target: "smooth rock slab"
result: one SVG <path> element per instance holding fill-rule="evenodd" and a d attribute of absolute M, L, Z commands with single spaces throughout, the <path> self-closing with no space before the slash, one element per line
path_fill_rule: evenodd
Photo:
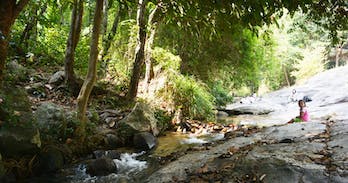
<path fill-rule="evenodd" d="M 287 124 L 282 126 L 278 126 L 267 128 L 264 133 L 260 133 L 259 135 L 263 136 L 262 138 L 263 140 L 272 142 L 273 141 L 281 141 L 285 139 L 290 139 L 296 142 L 301 141 L 303 141 L 314 137 L 315 136 L 325 132 L 326 128 L 326 125 L 318 122 L 300 122 L 302 123 L 297 123 Z"/>

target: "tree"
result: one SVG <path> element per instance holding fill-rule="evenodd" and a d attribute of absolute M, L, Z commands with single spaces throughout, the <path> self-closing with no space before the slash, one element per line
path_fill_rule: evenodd
<path fill-rule="evenodd" d="M 76 132 L 77 137 L 79 137 L 81 141 L 84 141 L 86 133 L 85 131 L 87 121 L 86 114 L 87 106 L 89 98 L 95 82 L 96 81 L 97 69 L 98 46 L 99 40 L 100 29 L 102 20 L 102 16 L 103 0 L 97 0 L 96 5 L 94 17 L 92 37 L 90 47 L 90 53 L 88 69 L 87 75 L 85 80 L 82 86 L 79 94 L 77 100 L 77 117 L 78 119 L 81 123 Z"/>
<path fill-rule="evenodd" d="M 74 62 L 75 50 L 79 41 L 81 29 L 83 12 L 84 0 L 74 0 L 73 4 L 73 8 L 71 18 L 70 32 L 69 35 L 67 42 L 67 46 L 65 54 L 65 79 L 67 83 L 68 87 L 71 91 L 73 94 L 74 92 L 79 90 L 80 85 L 77 81 L 74 71 Z"/>
<path fill-rule="evenodd" d="M 135 51 L 135 58 L 129 89 L 127 94 L 127 98 L 133 101 L 137 94 L 138 86 L 139 81 L 142 67 L 144 63 L 144 51 L 146 39 L 146 26 L 144 18 L 144 14 L 147 0 L 139 0 L 137 12 L 137 24 L 139 29 L 138 32 L 137 45 Z"/>
<path fill-rule="evenodd" d="M 149 16 L 148 21 L 148 25 L 150 32 L 150 33 L 146 41 L 145 52 L 145 63 L 146 67 L 145 74 L 145 88 L 146 92 L 148 90 L 148 86 L 151 80 L 154 76 L 153 69 L 152 60 L 152 47 L 155 37 L 156 32 L 159 25 L 160 19 L 162 19 L 163 18 L 158 15 L 161 13 L 162 13 L 161 6 L 162 6 L 162 2 L 159 2 L 156 6 L 152 11 Z"/>
<path fill-rule="evenodd" d="M 106 57 L 111 46 L 112 41 L 113 41 L 115 36 L 117 32 L 118 27 L 121 17 L 123 16 L 124 10 L 122 9 L 123 7 L 120 3 L 117 8 L 117 13 L 116 11 L 115 17 L 113 22 L 112 27 L 109 33 L 107 34 L 106 26 L 104 26 L 105 32 L 104 30 L 103 39 L 103 47 L 101 57 L 102 55 L 101 61 L 103 62 L 102 64 L 102 68 L 105 69 L 107 68 L 108 63 L 110 59 Z M 104 18 L 104 22 L 106 21 Z M 106 11 L 105 9 L 104 11 Z M 104 24 L 106 24 L 105 22 Z"/>
<path fill-rule="evenodd" d="M 2 82 L 4 73 L 7 54 L 8 46 L 8 42 L 10 34 L 11 27 L 14 23 L 19 14 L 23 9 L 28 2 L 30 0 L 20 0 L 17 4 L 17 0 L 0 0 L 0 82 Z"/>

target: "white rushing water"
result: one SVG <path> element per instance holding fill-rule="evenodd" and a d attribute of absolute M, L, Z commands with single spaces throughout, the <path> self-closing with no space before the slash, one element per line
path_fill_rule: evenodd
<path fill-rule="evenodd" d="M 136 157 L 137 157 L 145 153 L 146 152 L 142 152 L 140 153 L 133 153 L 131 154 L 127 153 L 121 154 L 120 160 L 116 159 L 114 159 L 114 161 L 120 174 L 124 174 L 128 175 L 129 173 L 138 172 L 148 167 L 146 161 L 141 161 L 136 159 Z"/>
<path fill-rule="evenodd" d="M 186 138 L 181 141 L 181 144 L 201 144 L 208 143 L 214 141 L 222 140 L 224 138 L 224 134 L 218 133 L 206 133 L 203 135 L 199 135 L 191 134 Z"/>
<path fill-rule="evenodd" d="M 86 173 L 86 165 L 82 164 L 79 165 L 75 168 L 74 175 L 69 176 L 71 179 L 70 183 L 85 183 L 112 182 L 116 182 L 120 179 L 127 179 L 131 177 L 130 173 L 131 174 L 139 172 L 147 168 L 147 162 L 145 161 L 137 160 L 136 158 L 144 154 L 146 152 L 143 152 L 139 153 L 125 153 L 121 154 L 120 159 L 115 159 L 113 160 L 117 167 L 118 172 L 116 173 L 112 173 L 106 176 L 90 176 L 90 175 Z"/>

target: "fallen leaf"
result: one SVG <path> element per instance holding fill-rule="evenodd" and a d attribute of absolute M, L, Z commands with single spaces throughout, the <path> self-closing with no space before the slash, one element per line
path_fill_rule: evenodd
<path fill-rule="evenodd" d="M 204 165 L 196 171 L 199 175 L 200 174 L 207 173 L 208 171 L 208 165 L 206 164 Z"/>

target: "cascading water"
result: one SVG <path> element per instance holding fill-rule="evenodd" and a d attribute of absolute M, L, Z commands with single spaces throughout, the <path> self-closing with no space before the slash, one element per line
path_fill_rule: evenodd
<path fill-rule="evenodd" d="M 117 173 L 112 173 L 106 176 L 90 176 L 90 175 L 86 173 L 86 165 L 82 164 L 78 165 L 75 169 L 74 174 L 67 177 L 71 180 L 68 182 L 75 183 L 109 183 L 117 182 L 121 180 L 130 180 L 138 173 L 147 168 L 147 162 L 145 161 L 137 160 L 136 158 L 144 154 L 146 152 L 142 152 L 140 153 L 131 153 L 133 154 L 127 153 L 121 154 L 120 159 L 115 159 L 113 160 L 115 163 L 117 167 Z"/>

